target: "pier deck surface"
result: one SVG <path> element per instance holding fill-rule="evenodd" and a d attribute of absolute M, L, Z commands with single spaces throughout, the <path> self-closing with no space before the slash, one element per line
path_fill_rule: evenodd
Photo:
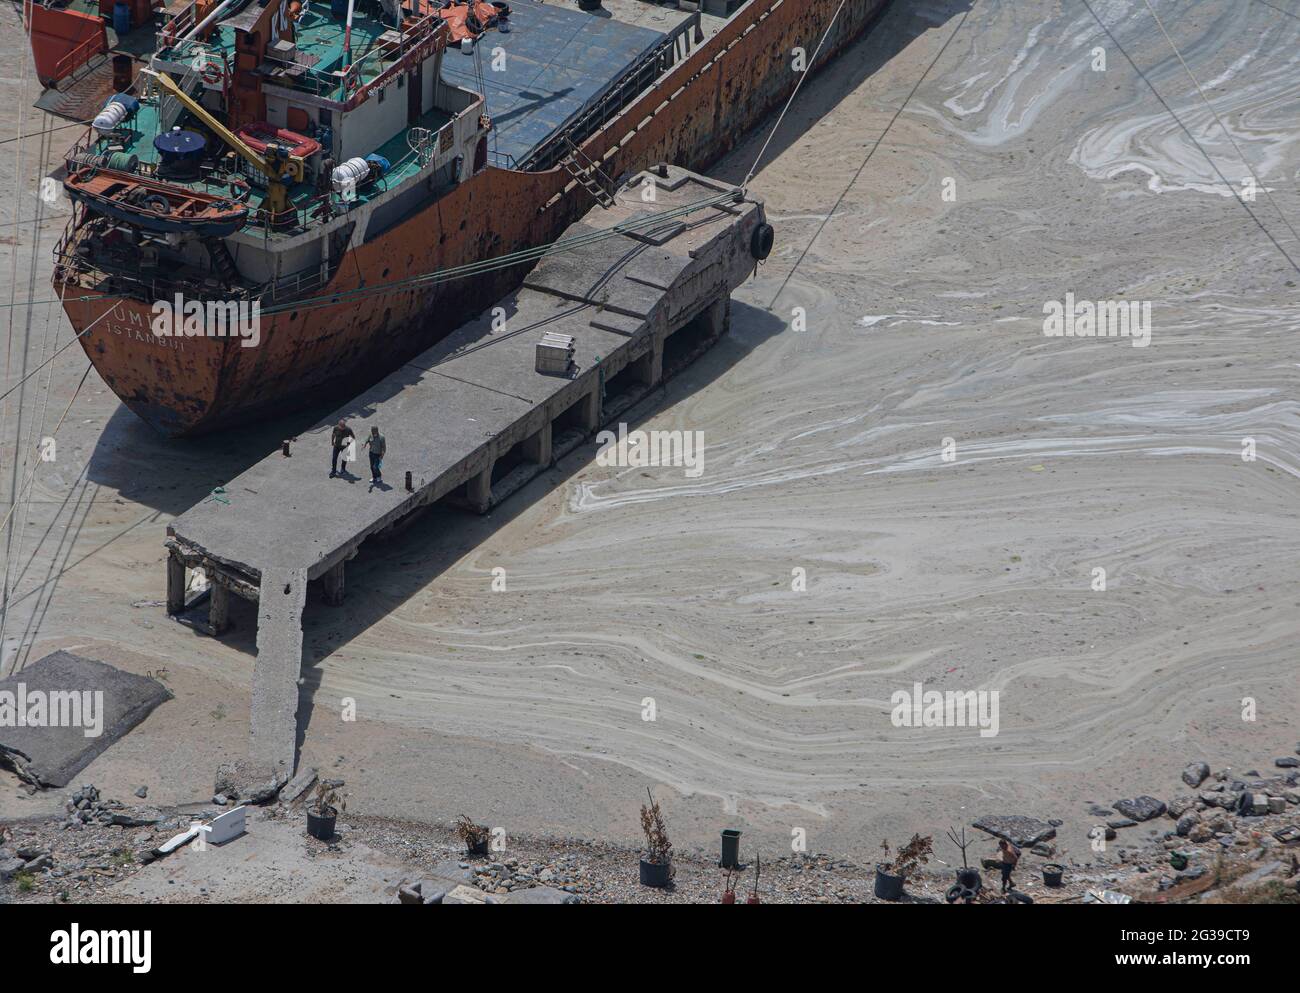
<path fill-rule="evenodd" d="M 438 499 L 500 455 L 491 446 L 512 431 L 532 433 L 548 405 L 571 404 L 647 351 L 652 336 L 693 306 L 697 309 L 731 293 L 753 258 L 734 259 L 737 224 L 750 229 L 760 221 L 761 208 L 751 201 L 697 209 L 655 237 L 639 232 L 611 236 L 579 249 L 548 255 L 528 277 L 523 287 L 499 302 L 505 321 L 494 321 L 494 307 L 323 419 L 293 443 L 290 458 L 276 452 L 225 484 L 225 500 L 205 499 L 175 520 L 168 532 L 182 547 L 237 570 L 255 584 L 266 569 L 300 571 L 312 579 L 351 555 L 362 540 L 421 505 Z M 565 240 L 717 196 L 727 187 L 674 168 L 672 180 L 662 180 L 656 205 L 642 203 L 639 192 L 622 192 L 615 208 L 594 211 L 566 232 Z M 546 330 L 574 336 L 576 371 L 569 377 L 541 374 L 534 367 L 535 346 Z M 357 457 L 346 478 L 329 478 L 331 426 L 345 418 L 357 436 Z M 387 440 L 382 486 L 372 487 L 362 442 L 376 424 Z M 708 275 L 711 285 L 687 286 L 695 275 Z M 414 493 L 403 489 L 406 471 L 412 472 Z"/>

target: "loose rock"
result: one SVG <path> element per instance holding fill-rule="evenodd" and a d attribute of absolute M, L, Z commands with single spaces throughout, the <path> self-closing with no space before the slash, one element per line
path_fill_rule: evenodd
<path fill-rule="evenodd" d="M 1136 821 L 1145 821 L 1164 814 L 1167 808 L 1165 803 L 1153 797 L 1144 795 L 1133 799 L 1122 799 L 1114 803 L 1115 809 L 1125 816 Z"/>

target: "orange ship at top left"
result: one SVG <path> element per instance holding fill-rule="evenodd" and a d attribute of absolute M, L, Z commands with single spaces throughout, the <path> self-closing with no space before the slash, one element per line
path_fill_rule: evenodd
<path fill-rule="evenodd" d="M 155 43 L 155 12 L 163 7 L 153 0 L 24 0 L 24 21 L 29 37 L 37 76 L 43 86 L 64 91 L 104 64 L 106 55 L 142 56 L 152 51 Z"/>

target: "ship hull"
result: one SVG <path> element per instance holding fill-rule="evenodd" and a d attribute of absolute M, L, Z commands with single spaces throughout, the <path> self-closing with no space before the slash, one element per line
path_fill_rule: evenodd
<path fill-rule="evenodd" d="M 549 243 L 592 206 L 591 197 L 560 168 L 531 174 L 488 167 L 416 215 L 353 248 L 324 293 L 342 295 L 338 304 L 262 314 L 257 346 L 247 348 L 239 338 L 159 337 L 151 333 L 152 303 L 55 279 L 69 318 L 96 370 L 131 410 L 166 436 L 192 435 L 278 414 L 341 391 L 357 394 L 520 285 L 528 265 L 421 288 L 404 288 L 348 300 L 348 292 Z M 582 145 L 614 177 L 667 161 L 698 171 L 713 163 L 787 97 L 798 79 L 789 62 L 795 46 L 813 52 L 841 0 L 754 0 L 626 111 Z M 820 62 L 824 65 L 860 35 L 888 0 L 848 0 Z"/>

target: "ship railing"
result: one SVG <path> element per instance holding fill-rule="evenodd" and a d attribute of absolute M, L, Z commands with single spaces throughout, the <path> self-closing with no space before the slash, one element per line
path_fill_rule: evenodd
<path fill-rule="evenodd" d="M 259 299 L 273 303 L 290 301 L 320 289 L 327 285 L 332 275 L 323 274 L 321 266 L 315 266 L 267 282 L 254 290 L 252 295 Z"/>
<path fill-rule="evenodd" d="M 202 296 L 212 293 L 213 289 L 209 273 L 195 271 L 192 278 L 175 271 L 166 276 L 148 277 L 141 275 L 138 260 L 124 261 L 120 267 L 98 260 L 94 262 L 69 250 L 66 243 L 61 242 L 54 252 L 54 270 L 65 278 L 73 277 L 85 281 L 82 285 L 96 285 L 111 279 L 115 291 L 129 294 L 143 300 L 168 300 L 178 293 L 187 296 Z M 248 285 L 237 285 L 220 290 L 222 298 L 251 299 L 256 295 L 256 288 Z"/>
<path fill-rule="evenodd" d="M 55 79 L 62 80 L 86 64 L 96 55 L 104 51 L 103 40 L 99 34 L 93 34 L 88 38 L 79 44 L 59 60 L 53 74 Z"/>
<path fill-rule="evenodd" d="M 93 128 L 87 126 L 82 134 L 64 154 L 63 158 L 68 172 L 72 172 L 76 157 L 87 152 L 98 142 L 99 138 Z"/>
<path fill-rule="evenodd" d="M 349 204 L 369 200 L 348 200 L 333 191 L 291 205 L 290 210 L 274 214 L 262 207 L 251 213 L 244 230 L 252 228 L 261 230 L 268 240 L 273 234 L 304 231 L 316 224 L 324 223 L 351 208 Z M 416 162 L 422 171 L 433 159 L 423 160 L 419 149 L 411 149 L 408 153 L 390 164 L 389 176 L 399 173 L 411 162 Z M 443 131 L 452 126 L 452 122 L 435 132 L 429 142 L 436 147 L 437 139 Z M 381 185 L 381 191 L 388 191 L 387 177 L 382 177 L 375 182 Z M 413 178 L 418 172 L 402 180 L 406 182 Z"/>
<path fill-rule="evenodd" d="M 197 3 L 192 1 L 166 22 L 163 29 L 161 40 L 165 42 L 182 37 L 197 24 Z"/>
<path fill-rule="evenodd" d="M 273 213 L 265 208 L 259 208 L 251 212 L 243 231 L 259 230 L 267 240 L 274 235 L 293 234 L 308 230 L 312 225 L 328 222 L 335 214 L 335 205 L 343 202 L 336 194 L 328 193 L 290 204 L 289 210 Z"/>
<path fill-rule="evenodd" d="M 53 252 L 56 268 L 67 268 L 66 263 L 60 263 L 63 259 L 72 257 L 71 246 L 77 235 L 84 217 L 84 208 L 74 200 L 68 222 L 56 243 Z"/>
<path fill-rule="evenodd" d="M 691 54 L 693 47 L 702 37 L 701 13 L 697 12 L 670 32 L 662 41 L 631 67 L 595 102 L 583 110 L 569 127 L 547 140 L 516 168 L 529 171 L 539 171 L 552 168 L 566 156 L 569 144 L 579 145 L 602 128 L 628 105 L 631 100 L 658 80 L 662 75 Z"/>
<path fill-rule="evenodd" d="M 391 68 L 383 65 L 384 60 L 398 61 L 412 48 L 424 42 L 436 32 L 442 29 L 443 20 L 435 14 L 431 14 L 402 26 L 397 47 L 377 45 L 343 71 L 333 69 L 327 70 L 294 62 L 299 71 L 292 77 L 274 79 L 275 84 L 306 91 L 342 102 L 346 101 L 356 92 Z"/>
<path fill-rule="evenodd" d="M 179 97 L 163 89 L 150 80 L 148 85 L 155 90 L 158 103 L 159 125 L 159 133 L 170 131 L 173 125 L 182 115 L 186 109 Z M 200 55 L 186 63 L 187 69 L 177 84 L 183 92 L 192 97 L 195 86 L 207 64 L 205 57 Z M 221 63 L 224 68 L 224 59 Z"/>
<path fill-rule="evenodd" d="M 197 71 L 209 63 L 225 65 L 223 50 L 218 46 L 214 46 L 197 39 L 179 40 L 159 48 L 155 54 L 155 60 L 176 65 L 185 65 L 189 70 Z"/>

